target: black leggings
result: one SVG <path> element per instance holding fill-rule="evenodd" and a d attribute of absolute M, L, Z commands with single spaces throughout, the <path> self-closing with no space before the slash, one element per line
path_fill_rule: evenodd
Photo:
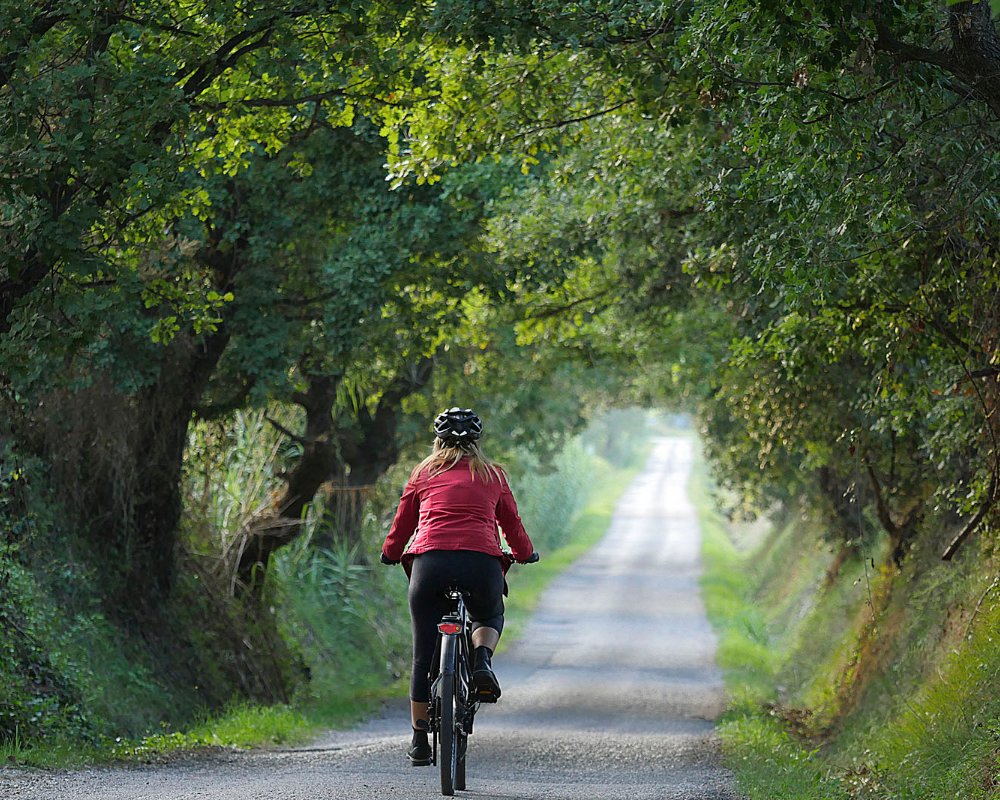
<path fill-rule="evenodd" d="M 467 551 L 431 551 L 416 556 L 412 565 L 408 594 L 413 634 L 413 663 L 410 694 L 411 699 L 418 702 L 430 701 L 429 672 L 436 645 L 438 621 L 452 608 L 452 602 L 444 594 L 446 590 L 453 587 L 467 592 L 466 605 L 474 628 L 489 627 L 501 632 L 503 627 L 503 570 L 499 559 L 486 553 Z"/>

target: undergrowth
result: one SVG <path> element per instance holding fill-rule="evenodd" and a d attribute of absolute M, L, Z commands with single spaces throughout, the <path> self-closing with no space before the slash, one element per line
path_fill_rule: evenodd
<path fill-rule="evenodd" d="M 825 543 L 823 526 L 805 515 L 786 515 L 751 529 L 724 519 L 715 511 L 703 465 L 691 486 L 704 534 L 705 572 L 702 585 L 709 616 L 720 637 L 718 659 L 725 672 L 730 704 L 718 727 L 726 756 L 742 791 L 752 800 L 997 800 L 1000 795 L 1000 594 L 988 541 L 978 555 L 971 546 L 958 564 L 940 563 L 935 541 L 915 549 L 901 570 L 887 564 L 887 545 L 874 535 L 831 573 L 837 559 Z"/>

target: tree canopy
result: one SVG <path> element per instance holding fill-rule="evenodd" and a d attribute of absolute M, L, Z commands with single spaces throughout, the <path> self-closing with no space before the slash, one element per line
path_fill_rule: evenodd
<path fill-rule="evenodd" d="M 997 115 L 1000 111 L 1000 47 L 989 3 L 867 4 L 696 2 L 321 3 L 299 0 L 248 8 L 211 2 L 7 3 L 0 5 L 0 379 L 7 441 L 45 461 L 75 527 L 115 555 L 115 590 L 142 597 L 166 596 L 174 579 L 182 467 L 191 423 L 273 403 L 297 409 L 294 423 L 274 421 L 294 445 L 284 489 L 249 529 L 237 570 L 244 584 L 295 531 L 303 510 L 326 483 L 361 491 L 390 467 L 436 405 L 471 395 L 499 418 L 513 440 L 538 442 L 578 425 L 591 404 L 633 401 L 680 403 L 700 416 L 708 453 L 744 509 L 801 496 L 831 514 L 850 543 L 861 506 L 888 532 L 898 562 L 931 515 L 945 522 L 948 558 L 975 529 L 994 530 L 1000 468 L 998 313 Z"/>
<path fill-rule="evenodd" d="M 400 109 L 408 138 L 391 161 L 398 175 L 430 179 L 456 161 L 506 151 L 518 153 L 535 178 L 490 225 L 501 261 L 530 262 L 541 283 L 525 288 L 524 307 L 565 310 L 544 335 L 585 341 L 658 369 L 661 389 L 694 398 L 705 422 L 708 446 L 725 478 L 756 506 L 804 490 L 836 512 L 851 498 L 868 507 L 895 542 L 894 557 L 901 561 L 926 513 L 945 513 L 967 522 L 943 553 L 947 557 L 991 512 L 998 490 L 997 211 L 997 33 L 987 3 L 899 4 L 873 9 L 865 4 L 692 3 L 516 4 L 517 9 L 471 7 L 446 27 L 458 55 L 438 66 L 442 98 L 426 106 Z M 848 540 L 859 524 L 840 517 Z"/>

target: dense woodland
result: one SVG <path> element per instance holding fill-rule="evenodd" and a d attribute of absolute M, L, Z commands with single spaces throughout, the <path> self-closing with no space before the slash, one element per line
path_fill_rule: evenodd
<path fill-rule="evenodd" d="M 1000 487 L 1000 124 L 1000 41 L 989 2 L 568 2 L 507 0 L 374 3 L 289 0 L 247 5 L 203 0 L 0 2 L 0 671 L 10 676 L 0 738 L 49 734 L 40 707 L 57 716 L 85 704 L 47 648 L 30 610 L 42 604 L 129 634 L 131 647 L 190 654 L 190 671 L 204 670 L 204 643 L 186 627 L 205 608 L 232 610 L 273 653 L 285 646 L 268 618 L 268 577 L 282 552 L 305 546 L 328 549 L 362 543 L 368 501 L 394 492 L 394 471 L 428 444 L 428 418 L 444 404 L 476 404 L 503 454 L 539 469 L 602 407 L 640 403 L 684 409 L 696 415 L 711 464 L 734 518 L 794 506 L 821 520 L 836 567 L 857 558 L 866 532 L 881 537 L 883 568 L 904 572 L 915 548 L 923 548 L 981 578 L 996 574 Z M 266 667 L 243 651 L 247 637 L 220 635 L 212 643 L 217 675 L 191 704 L 215 707 L 236 696 L 283 701 L 306 679 L 282 656 Z M 240 513 L 215 513 L 225 464 L 246 436 L 273 443 L 274 474 Z M 363 546 L 348 561 L 371 560 Z"/>

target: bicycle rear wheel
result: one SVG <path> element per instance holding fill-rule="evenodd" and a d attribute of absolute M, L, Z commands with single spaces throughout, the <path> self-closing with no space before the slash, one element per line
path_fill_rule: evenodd
<path fill-rule="evenodd" d="M 462 787 L 458 787 L 460 738 L 463 722 L 457 711 L 458 699 L 456 691 L 457 675 L 457 642 L 453 636 L 444 636 L 442 644 L 440 678 L 438 684 L 440 716 L 440 727 L 439 734 L 441 750 L 440 766 L 441 786 L 442 795 L 453 796 L 456 788 L 464 788 L 464 773 L 462 777 Z"/>
<path fill-rule="evenodd" d="M 472 730 L 473 718 L 475 707 L 470 703 L 471 667 L 468 656 L 471 644 L 467 632 L 465 646 L 460 649 L 456 656 L 456 703 L 458 717 L 456 727 L 456 733 L 458 744 L 458 758 L 456 772 L 455 788 L 459 790 L 466 790 L 466 772 L 468 749 L 468 737 Z"/>

